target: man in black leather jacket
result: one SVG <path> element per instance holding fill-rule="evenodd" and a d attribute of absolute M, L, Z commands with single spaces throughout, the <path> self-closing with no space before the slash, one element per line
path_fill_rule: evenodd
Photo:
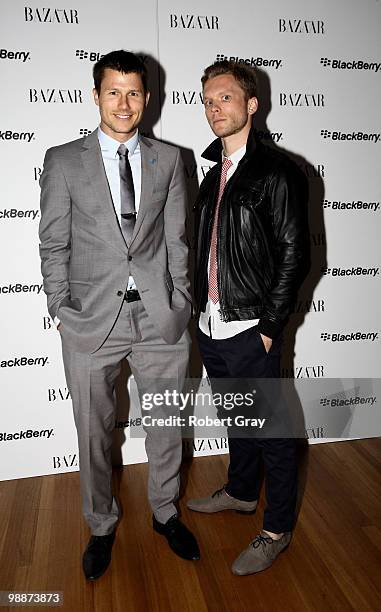
<path fill-rule="evenodd" d="M 199 319 L 198 338 L 201 355 L 210 380 L 279 378 L 282 331 L 293 308 L 298 289 L 309 268 L 309 238 L 307 218 L 308 189 L 304 176 L 297 166 L 283 154 L 256 141 L 252 121 L 258 106 L 256 74 L 252 68 L 232 62 L 216 62 L 205 70 L 202 80 L 206 118 L 217 138 L 206 150 L 202 156 L 216 163 L 202 182 L 195 207 L 199 231 L 198 237 L 195 291 Z M 255 513 L 259 494 L 261 458 L 264 464 L 267 502 L 262 531 L 233 563 L 232 570 L 237 575 L 251 574 L 267 568 L 290 542 L 294 521 L 297 485 L 296 444 L 292 437 L 237 437 L 237 429 L 228 428 L 230 459 L 227 484 L 209 497 L 189 500 L 187 505 L 192 510 L 202 512 L 233 510 L 244 513 Z"/>

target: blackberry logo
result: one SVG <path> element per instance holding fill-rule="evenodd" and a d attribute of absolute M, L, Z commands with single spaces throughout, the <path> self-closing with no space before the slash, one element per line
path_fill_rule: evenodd
<path fill-rule="evenodd" d="M 243 63 L 247 65 L 259 67 L 272 67 L 276 69 L 282 66 L 282 59 L 270 59 L 261 57 L 241 58 L 238 56 L 228 56 L 222 53 L 217 54 L 216 61 L 218 62 L 226 60 L 231 61 L 238 63 Z"/>
<path fill-rule="evenodd" d="M 255 129 L 255 133 L 258 139 L 266 141 L 267 140 L 272 140 L 272 141 L 277 143 L 282 140 L 283 140 L 283 133 L 281 132 L 272 132 L 263 130 L 259 130 Z"/>
<path fill-rule="evenodd" d="M 81 49 L 76 49 L 75 53 L 75 57 L 76 57 L 80 60 L 88 60 L 91 62 L 95 62 L 100 60 L 106 54 L 101 52 Z M 137 54 L 137 55 L 143 63 L 147 63 L 148 59 L 148 55 Z"/>
<path fill-rule="evenodd" d="M 360 131 L 356 132 L 355 131 L 347 133 L 339 131 L 329 131 L 323 128 L 320 133 L 323 138 L 325 139 L 329 138 L 333 141 L 354 141 L 352 142 L 368 141 L 372 142 L 376 144 L 380 141 L 381 135 L 380 133 L 365 133 Z"/>
<path fill-rule="evenodd" d="M 282 33 L 313 34 L 325 35 L 325 23 L 321 20 L 310 20 L 292 19 L 294 20 L 279 19 L 279 32 Z"/>
<path fill-rule="evenodd" d="M 86 136 L 90 134 L 93 130 L 89 129 L 82 128 L 79 130 L 79 134 L 82 136 Z"/>
<path fill-rule="evenodd" d="M 140 427 L 142 424 L 142 417 L 138 417 L 133 419 L 128 419 L 124 421 L 115 421 L 115 429 L 122 429 L 130 427 Z"/>
<path fill-rule="evenodd" d="M 16 284 L 11 284 L 0 286 L 0 294 L 7 294 L 28 293 L 35 293 L 39 295 L 43 287 L 43 284 L 22 285 L 20 282 Z"/>
<path fill-rule="evenodd" d="M 92 51 L 80 49 L 76 49 L 75 55 L 78 59 L 83 60 L 88 60 L 91 62 L 95 62 L 100 60 L 105 54 L 97 51 Z"/>
<path fill-rule="evenodd" d="M 76 50 L 76 57 L 80 57 L 78 58 L 82 60 L 84 59 L 87 59 L 88 55 L 88 52 L 83 50 Z"/>
<path fill-rule="evenodd" d="M 373 406 L 377 401 L 377 396 L 371 396 L 363 397 L 356 395 L 350 397 L 346 397 L 320 398 L 320 405 L 324 406 L 339 407 L 347 406 L 368 405 Z"/>
<path fill-rule="evenodd" d="M 8 130 L 4 131 L 0 130 L 0 140 L 17 140 L 26 141 L 29 143 L 33 140 L 35 140 L 35 133 L 33 132 L 16 132 L 12 130 Z"/>
<path fill-rule="evenodd" d="M 364 276 L 375 277 L 379 275 L 380 271 L 379 267 L 367 268 L 358 267 L 346 268 L 335 267 L 331 268 L 323 267 L 322 266 L 321 271 L 324 275 L 339 276 Z"/>
<path fill-rule="evenodd" d="M 48 362 L 48 357 L 33 357 L 29 358 L 25 357 L 14 357 L 13 359 L 5 360 L 0 361 L 0 367 L 4 368 L 7 367 L 9 368 L 14 367 L 20 367 L 30 365 L 28 366 L 41 365 L 43 368 Z"/>
<path fill-rule="evenodd" d="M 30 61 L 31 57 L 31 53 L 26 51 L 9 51 L 6 49 L 0 49 L 0 59 L 19 60 L 23 62 L 21 63 L 25 63 L 29 58 Z"/>
<path fill-rule="evenodd" d="M 325 199 L 323 201 L 323 208 L 328 209 L 341 211 L 342 210 L 360 210 L 365 211 L 376 212 L 380 210 L 380 202 L 368 202 L 360 200 L 353 200 L 348 202 L 344 201 L 332 201 Z"/>
<path fill-rule="evenodd" d="M 356 331 L 358 332 L 338 333 L 332 333 L 322 332 L 320 335 L 321 341 L 325 342 L 329 340 L 332 342 L 341 342 L 364 341 L 369 341 L 373 342 L 379 338 L 379 332 L 364 332 Z"/>
<path fill-rule="evenodd" d="M 211 16 L 183 14 L 169 14 L 169 24 L 170 28 L 179 29 L 187 29 L 210 30 L 219 30 L 219 16 Z"/>
<path fill-rule="evenodd" d="M 12 208 L 13 209 L 6 209 L 0 210 L 0 219 L 20 219 L 18 218 L 35 220 L 38 215 L 40 214 L 40 210 L 20 210 Z M 0 288 L 0 292 L 2 292 L 2 288 Z"/>
<path fill-rule="evenodd" d="M 323 57 L 320 60 L 320 64 L 324 67 L 328 67 L 333 69 L 346 70 L 359 70 L 372 71 L 376 73 L 381 69 L 381 62 L 365 62 L 362 60 L 356 60 L 346 61 L 339 59 L 335 59 Z"/>
<path fill-rule="evenodd" d="M 53 428 L 48 430 L 47 429 L 43 430 L 30 430 L 32 429 L 25 430 L 21 430 L 17 432 L 10 433 L 6 432 L 0 432 L 0 442 L 5 441 L 11 441 L 28 439 L 35 438 L 43 438 L 49 439 L 53 434 L 54 436 L 54 431 Z"/>

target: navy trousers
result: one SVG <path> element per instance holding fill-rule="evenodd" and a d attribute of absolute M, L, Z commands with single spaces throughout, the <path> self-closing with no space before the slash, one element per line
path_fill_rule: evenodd
<path fill-rule="evenodd" d="M 244 501 L 253 501 L 258 499 L 261 480 L 262 465 L 264 470 L 266 502 L 264 517 L 263 528 L 274 533 L 291 531 L 294 525 L 297 490 L 297 469 L 296 440 L 292 438 L 237 437 L 236 429 L 233 437 L 228 428 L 230 460 L 226 490 L 229 495 Z M 278 379 L 280 375 L 280 364 L 281 338 L 274 339 L 270 351 L 267 353 L 257 328 L 253 327 L 230 338 L 219 340 L 212 339 L 198 329 L 198 341 L 201 354 L 208 376 L 212 381 L 213 394 L 218 386 L 218 379 L 250 379 L 269 378 Z"/>

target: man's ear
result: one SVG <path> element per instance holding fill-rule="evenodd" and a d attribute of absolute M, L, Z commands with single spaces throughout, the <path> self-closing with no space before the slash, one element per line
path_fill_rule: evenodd
<path fill-rule="evenodd" d="M 92 91 L 93 95 L 94 101 L 97 106 L 99 106 L 99 98 L 97 90 L 94 87 Z"/>
<path fill-rule="evenodd" d="M 150 93 L 148 90 L 145 97 L 145 107 L 147 107 L 150 97 Z"/>
<path fill-rule="evenodd" d="M 258 107 L 258 99 L 255 97 L 251 97 L 253 98 L 249 98 L 247 105 L 248 112 L 251 116 L 252 115 L 257 111 Z"/>

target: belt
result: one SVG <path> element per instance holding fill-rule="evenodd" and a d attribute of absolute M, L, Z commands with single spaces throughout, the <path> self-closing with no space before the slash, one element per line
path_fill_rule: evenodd
<path fill-rule="evenodd" d="M 124 299 L 128 302 L 132 302 L 136 301 L 141 300 L 141 298 L 138 291 L 136 290 L 128 290 L 125 292 Z"/>

